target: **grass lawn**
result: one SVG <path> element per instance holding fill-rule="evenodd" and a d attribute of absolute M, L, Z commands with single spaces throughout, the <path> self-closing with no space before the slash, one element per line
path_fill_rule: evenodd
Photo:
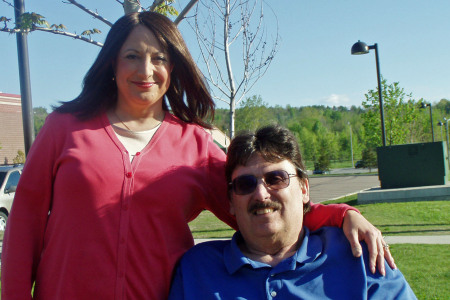
<path fill-rule="evenodd" d="M 410 202 L 388 203 L 362 204 L 357 204 L 356 195 L 351 196 L 342 198 L 338 200 L 324 202 L 325 204 L 334 203 L 346 203 L 359 209 L 366 218 L 386 235 L 450 235 L 450 220 L 449 216 L 450 208 L 450 201 L 424 201 Z"/>
<path fill-rule="evenodd" d="M 393 244 L 390 248 L 398 267 L 404 275 L 418 299 L 448 299 L 450 295 L 450 249 L 449 245 L 435 245 L 413 244 Z"/>

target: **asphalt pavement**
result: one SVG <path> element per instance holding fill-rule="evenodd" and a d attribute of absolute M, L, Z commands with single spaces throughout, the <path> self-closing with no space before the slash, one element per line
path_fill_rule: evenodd
<path fill-rule="evenodd" d="M 309 178 L 310 190 L 310 198 L 312 202 L 317 203 L 342 197 L 360 192 L 360 191 L 372 188 L 379 187 L 380 183 L 377 174 L 360 174 L 358 175 L 352 175 L 332 176 L 324 175 L 312 176 Z"/>

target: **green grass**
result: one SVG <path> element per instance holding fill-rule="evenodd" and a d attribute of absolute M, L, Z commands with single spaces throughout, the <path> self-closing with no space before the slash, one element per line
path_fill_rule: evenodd
<path fill-rule="evenodd" d="M 448 299 L 450 294 L 450 269 L 449 265 L 450 259 L 450 249 L 449 245 L 434 245 L 412 244 L 393 244 L 390 248 L 391 252 L 394 257 L 398 267 L 405 277 L 418 299 Z"/>
<path fill-rule="evenodd" d="M 358 204 L 356 199 L 357 195 L 346 197 L 336 200 L 323 202 L 326 203 L 346 203 L 359 209 L 363 215 L 386 235 L 446 235 L 450 234 L 450 220 L 449 216 L 450 206 L 450 201 L 424 201 L 410 202 L 388 203 L 362 204 Z"/>
<path fill-rule="evenodd" d="M 193 221 L 188 224 L 195 239 L 196 238 L 228 238 L 232 236 L 235 231 L 227 225 L 219 220 L 209 211 L 205 210 Z"/>

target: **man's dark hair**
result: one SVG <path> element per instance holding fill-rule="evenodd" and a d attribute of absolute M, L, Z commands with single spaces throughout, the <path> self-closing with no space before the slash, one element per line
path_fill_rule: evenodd
<path fill-rule="evenodd" d="M 265 161 L 275 163 L 286 160 L 292 163 L 296 168 L 298 178 L 305 182 L 308 178 L 305 167 L 303 163 L 299 145 L 294 135 L 287 129 L 278 125 L 270 125 L 261 128 L 254 132 L 248 132 L 237 135 L 232 141 L 228 149 L 226 165 L 225 169 L 227 182 L 231 182 L 231 177 L 233 172 L 237 166 L 245 166 L 248 162 L 255 154 L 259 154 Z M 310 202 L 305 205 L 304 210 L 309 210 Z"/>

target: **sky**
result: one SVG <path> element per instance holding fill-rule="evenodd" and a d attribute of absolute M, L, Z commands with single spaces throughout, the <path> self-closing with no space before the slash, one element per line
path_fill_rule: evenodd
<path fill-rule="evenodd" d="M 446 0 L 385 0 L 369 1 L 351 0 L 331 1 L 320 0 L 310 1 L 304 0 L 284 1 L 266 0 L 277 17 L 281 42 L 277 53 L 267 72 L 246 96 L 260 95 L 269 106 L 291 106 L 296 107 L 314 105 L 337 106 L 361 106 L 367 92 L 377 87 L 377 76 L 374 50 L 365 55 L 350 55 L 352 44 L 360 40 L 370 45 L 377 43 L 378 47 L 381 74 L 389 83 L 398 82 L 407 94 L 412 93 L 413 99 L 436 103 L 443 98 L 450 99 L 450 1 Z M 99 52 L 100 48 L 91 44 L 70 38 L 42 32 L 34 32 L 28 35 L 28 46 L 33 107 L 57 105 L 59 101 L 69 101 L 80 93 L 83 77 Z M 65 24 L 69 31 L 80 33 L 86 29 L 97 28 L 104 32 L 94 38 L 103 43 L 109 27 L 75 7 L 60 0 L 25 0 L 25 10 L 37 12 L 44 16 L 50 24 Z M 20 94 L 17 52 L 15 36 L 0 31 L 0 93 Z M 124 13 L 117 0 L 78 0 L 82 4 L 97 12 L 113 23 Z M 183 20 L 179 27 L 194 58 L 200 57 L 194 33 Z M 0 4 L 0 16 L 13 17 L 13 9 L 2 0 Z M 275 28 L 274 18 L 268 18 L 270 30 Z M 178 0 L 175 5 L 184 7 L 188 0 Z M 227 107 L 222 101 L 216 104 L 221 108 Z M 145 5 L 151 0 L 140 0 Z M 202 62 L 198 61 L 199 68 L 203 69 Z"/>

